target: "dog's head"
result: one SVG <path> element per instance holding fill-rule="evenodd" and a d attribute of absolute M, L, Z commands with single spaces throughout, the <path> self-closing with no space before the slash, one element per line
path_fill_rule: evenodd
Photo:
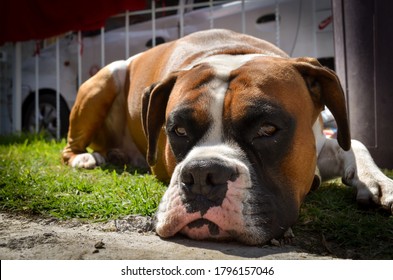
<path fill-rule="evenodd" d="M 143 98 L 143 125 L 148 142 L 147 161 L 152 166 L 156 165 L 157 157 L 162 157 L 168 172 L 172 177 L 168 188 L 162 199 L 156 214 L 156 232 L 163 237 L 169 237 L 179 232 L 195 239 L 233 239 L 249 244 L 261 244 L 275 237 L 279 237 L 296 221 L 301 203 L 315 181 L 316 159 L 316 145 L 312 128 L 325 104 L 336 118 L 339 132 L 338 141 L 345 151 L 351 147 L 343 92 L 335 74 L 322 66 L 314 59 L 306 58 L 293 59 L 258 55 L 246 55 L 240 56 L 220 55 L 201 60 L 189 67 L 169 75 L 166 79 L 147 90 Z M 164 141 L 164 151 L 158 151 L 158 141 Z"/>

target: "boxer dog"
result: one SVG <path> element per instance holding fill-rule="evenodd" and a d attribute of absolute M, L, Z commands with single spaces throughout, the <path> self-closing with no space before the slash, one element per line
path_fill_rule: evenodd
<path fill-rule="evenodd" d="M 209 30 L 195 33 L 175 41 L 163 44 L 123 61 L 116 61 L 105 67 L 81 86 L 71 113 L 67 144 L 62 154 L 64 162 L 72 167 L 93 168 L 107 162 L 125 162 L 142 165 L 147 163 L 157 178 L 169 184 L 156 213 L 156 233 L 164 238 L 180 233 L 195 239 L 236 240 L 248 244 L 262 244 L 272 239 L 281 237 L 289 227 L 296 222 L 302 201 L 311 188 L 319 185 L 321 181 L 340 176 L 346 184 L 357 188 L 357 201 L 363 204 L 374 203 L 393 212 L 393 182 L 378 169 L 364 145 L 355 140 L 351 141 L 343 91 L 335 72 L 321 66 L 314 58 L 292 58 L 268 42 L 226 30 Z M 337 140 L 324 138 L 319 114 L 326 106 L 332 113 L 338 125 Z M 88 145 L 93 149 L 94 153 L 86 153 Z"/>

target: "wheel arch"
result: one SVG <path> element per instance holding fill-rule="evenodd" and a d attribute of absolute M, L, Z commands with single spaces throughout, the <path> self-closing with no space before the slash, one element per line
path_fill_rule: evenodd
<path fill-rule="evenodd" d="M 30 91 L 28 95 L 24 100 L 22 106 L 22 121 L 28 106 L 35 101 L 35 91 Z M 41 88 L 43 89 L 39 89 L 39 96 L 46 95 L 56 95 L 56 91 L 52 89 L 48 88 Z M 65 108 L 68 110 L 68 114 L 70 112 L 70 108 L 69 108 L 67 103 L 61 93 L 60 96 L 60 102 L 64 103 Z"/>
<path fill-rule="evenodd" d="M 35 91 L 30 91 L 28 95 L 24 100 L 22 104 L 22 128 L 25 129 L 27 124 L 26 122 L 26 118 L 29 110 L 28 110 L 32 103 L 33 105 L 35 101 Z M 62 95 L 60 93 L 60 108 L 64 111 L 59 111 L 62 113 L 60 117 L 61 118 L 67 116 L 67 120 L 66 120 L 68 123 L 68 118 L 70 113 L 70 109 L 66 101 Z M 54 90 L 50 88 L 41 88 L 43 89 L 39 89 L 39 97 L 46 96 L 51 96 L 55 97 L 56 95 L 56 90 Z M 62 130 L 64 129 L 68 130 L 68 126 L 67 128 L 63 128 Z M 60 134 L 64 134 L 64 132 Z"/>

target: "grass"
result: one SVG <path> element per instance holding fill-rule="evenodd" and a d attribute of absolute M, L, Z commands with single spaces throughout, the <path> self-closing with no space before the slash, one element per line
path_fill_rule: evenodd
<path fill-rule="evenodd" d="M 324 183 L 319 189 L 310 193 L 307 197 L 301 209 L 299 221 L 293 229 L 299 245 L 306 250 L 317 254 L 328 255 L 332 255 L 343 258 L 360 259 L 393 259 L 393 217 L 386 212 L 378 208 L 372 209 L 366 209 L 358 207 L 356 203 L 356 189 L 347 187 L 338 181 L 332 182 Z"/>
<path fill-rule="evenodd" d="M 41 135 L 21 135 L 17 136 L 0 137 L 0 211 L 14 211 L 55 217 L 61 219 L 77 218 L 92 221 L 100 221 L 118 218 L 131 214 L 153 215 L 165 190 L 165 186 L 150 175 L 138 172 L 127 166 L 121 168 L 109 165 L 91 170 L 75 170 L 61 164 L 60 153 L 65 145 L 65 140 L 58 142 L 46 139 Z M 363 209 L 358 207 L 355 201 L 356 191 L 336 181 L 323 184 L 318 190 L 309 194 L 301 209 L 299 221 L 293 228 L 295 235 L 294 242 L 302 248 L 313 253 L 344 258 L 365 259 L 393 259 L 393 217 L 380 209 Z M 393 172 L 385 171 L 392 177 Z"/>
<path fill-rule="evenodd" d="M 16 138 L 12 137 L 7 139 L 1 138 L 0 143 L 0 209 L 5 210 L 22 211 L 34 214 L 50 215 L 61 219 L 76 218 L 98 220 L 107 220 L 131 214 L 153 215 L 166 187 L 149 174 L 140 174 L 125 165 L 122 169 L 108 165 L 92 170 L 76 170 L 63 165 L 60 159 L 60 153 L 65 145 L 65 141 L 58 142 L 46 140 L 41 136 L 24 136 Z"/>

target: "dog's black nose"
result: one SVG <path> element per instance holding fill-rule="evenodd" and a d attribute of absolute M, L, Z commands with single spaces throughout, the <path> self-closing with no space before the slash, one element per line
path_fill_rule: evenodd
<path fill-rule="evenodd" d="M 181 172 L 181 178 L 184 193 L 185 193 L 187 200 L 192 200 L 199 196 L 201 196 L 216 205 L 220 205 L 225 197 L 227 189 L 227 181 L 235 181 L 239 175 L 236 167 L 217 159 L 209 159 L 207 160 L 195 160 L 185 165 Z"/>

